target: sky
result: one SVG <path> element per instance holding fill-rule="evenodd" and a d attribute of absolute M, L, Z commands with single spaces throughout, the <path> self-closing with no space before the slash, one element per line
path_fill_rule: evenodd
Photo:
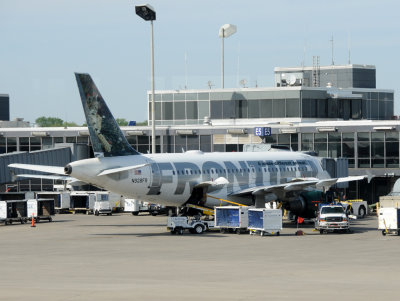
<path fill-rule="evenodd" d="M 218 36 L 219 27 L 227 23 L 237 25 L 237 33 L 225 39 L 225 88 L 238 88 L 240 80 L 246 80 L 248 87 L 272 87 L 274 67 L 312 66 L 312 56 L 320 56 L 320 66 L 330 65 L 332 60 L 332 36 L 335 65 L 348 64 L 350 51 L 351 64 L 362 64 L 375 65 L 377 70 L 377 88 L 395 90 L 395 114 L 400 116 L 400 105 L 398 100 L 400 89 L 400 20 L 399 16 L 400 2 L 393 0 L 338 0 L 334 1 L 316 0 L 295 1 L 244 0 L 148 0 L 158 14 L 154 25 L 155 73 L 155 90 L 208 89 L 208 81 L 212 82 L 214 88 L 221 88 L 221 40 Z M 32 123 L 40 116 L 55 117 L 80 124 L 84 123 L 84 116 L 75 79 L 74 72 L 85 72 L 91 75 L 115 117 L 139 121 L 147 120 L 146 94 L 151 88 L 150 43 L 150 23 L 136 16 L 134 7 L 147 2 L 120 0 L 0 0 L 0 94 L 10 94 L 10 119 L 20 117 Z"/>

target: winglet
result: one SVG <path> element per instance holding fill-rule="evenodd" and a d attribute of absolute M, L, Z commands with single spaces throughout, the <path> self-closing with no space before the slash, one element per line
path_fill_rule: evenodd
<path fill-rule="evenodd" d="M 123 134 L 101 95 L 91 77 L 89 74 L 75 73 L 85 115 L 94 152 L 96 157 L 105 157 L 120 156 L 135 155 L 139 154 L 128 142 Z"/>

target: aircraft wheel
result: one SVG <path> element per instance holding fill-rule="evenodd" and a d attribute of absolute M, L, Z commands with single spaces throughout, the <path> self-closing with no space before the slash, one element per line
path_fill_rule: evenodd
<path fill-rule="evenodd" d="M 382 235 L 385 236 L 386 236 L 386 230 L 382 230 Z"/>

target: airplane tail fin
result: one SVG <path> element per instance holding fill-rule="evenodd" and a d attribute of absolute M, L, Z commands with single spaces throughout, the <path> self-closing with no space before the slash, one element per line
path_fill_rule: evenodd
<path fill-rule="evenodd" d="M 128 142 L 122 132 L 89 74 L 75 73 L 85 115 L 94 152 L 96 157 L 110 157 L 115 156 L 140 155 Z"/>

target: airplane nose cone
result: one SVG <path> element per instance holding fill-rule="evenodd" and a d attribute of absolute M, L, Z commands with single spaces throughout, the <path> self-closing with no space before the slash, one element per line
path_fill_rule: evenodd
<path fill-rule="evenodd" d="M 64 169 L 65 174 L 70 175 L 72 173 L 72 169 L 71 164 L 70 166 L 69 164 L 65 166 Z"/>

